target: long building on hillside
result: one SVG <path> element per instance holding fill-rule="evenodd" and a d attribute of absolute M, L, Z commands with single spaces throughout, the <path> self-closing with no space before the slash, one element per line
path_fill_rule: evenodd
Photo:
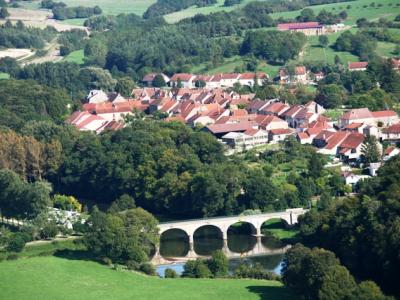
<path fill-rule="evenodd" d="M 278 24 L 277 29 L 280 31 L 301 32 L 308 36 L 311 35 L 322 35 L 325 33 L 325 29 L 323 25 L 322 25 L 317 22 L 304 22 L 300 23 L 284 23 Z"/>

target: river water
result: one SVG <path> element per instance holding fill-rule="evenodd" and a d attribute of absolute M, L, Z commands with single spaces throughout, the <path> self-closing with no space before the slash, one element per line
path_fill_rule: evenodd
<path fill-rule="evenodd" d="M 228 232 L 228 240 L 224 248 L 224 242 L 220 233 L 214 228 L 205 226 L 197 231 L 194 236 L 194 250 L 197 255 L 208 257 L 215 250 L 223 249 L 229 260 L 229 269 L 232 273 L 240 263 L 252 264 L 258 263 L 266 270 L 271 271 L 280 275 L 282 261 L 285 249 L 287 249 L 287 245 L 276 239 L 272 238 L 254 236 L 251 231 L 246 228 L 234 228 Z M 160 255 L 166 259 L 171 258 L 177 259 L 186 257 L 189 250 L 189 240 L 185 233 L 177 230 L 164 233 L 161 238 L 160 245 Z M 160 276 L 164 276 L 165 269 L 169 268 L 173 269 L 180 275 L 183 270 L 184 262 L 174 262 L 170 264 L 160 265 L 156 268 L 157 272 Z"/>

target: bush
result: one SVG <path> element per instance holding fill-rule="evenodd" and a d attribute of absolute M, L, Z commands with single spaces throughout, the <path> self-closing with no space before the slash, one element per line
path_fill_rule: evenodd
<path fill-rule="evenodd" d="M 165 275 L 164 273 L 165 278 L 175 278 L 179 277 L 176 271 L 172 269 L 168 268 L 165 271 Z"/>
<path fill-rule="evenodd" d="M 53 238 L 58 234 L 59 230 L 58 226 L 54 223 L 49 223 L 45 225 L 42 230 L 41 233 L 42 238 L 48 239 L 49 238 Z"/>
<path fill-rule="evenodd" d="M 60 49 L 60 55 L 62 56 L 66 56 L 71 53 L 71 49 L 67 46 L 61 46 Z"/>
<path fill-rule="evenodd" d="M 8 255 L 6 259 L 9 260 L 17 260 L 18 259 L 18 255 L 16 253 L 12 253 Z"/>
<path fill-rule="evenodd" d="M 6 250 L 9 252 L 21 252 L 25 246 L 26 242 L 25 243 L 24 235 L 18 233 L 13 235 L 8 243 Z"/>
<path fill-rule="evenodd" d="M 140 266 L 139 270 L 144 273 L 151 276 L 155 276 L 156 274 L 156 273 L 155 269 L 153 265 L 149 263 L 142 263 Z"/>
<path fill-rule="evenodd" d="M 139 270 L 140 268 L 140 264 L 135 261 L 131 260 L 130 260 L 126 262 L 127 269 L 130 270 Z"/>
<path fill-rule="evenodd" d="M 107 257 L 104 257 L 101 259 L 102 263 L 103 263 L 108 266 L 111 266 L 113 263 L 111 259 Z"/>

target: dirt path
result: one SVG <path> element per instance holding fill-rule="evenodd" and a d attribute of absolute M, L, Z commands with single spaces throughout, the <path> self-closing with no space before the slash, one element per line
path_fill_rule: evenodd
<path fill-rule="evenodd" d="M 63 58 L 60 54 L 59 45 L 57 40 L 58 36 L 55 37 L 55 38 L 48 43 L 44 49 L 46 51 L 47 51 L 46 55 L 45 55 L 41 57 L 35 57 L 32 59 L 23 60 L 22 65 L 37 64 L 47 62 L 57 62 L 62 60 Z"/>

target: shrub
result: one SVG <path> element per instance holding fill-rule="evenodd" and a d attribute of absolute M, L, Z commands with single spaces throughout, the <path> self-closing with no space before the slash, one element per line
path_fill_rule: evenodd
<path fill-rule="evenodd" d="M 104 264 L 110 266 L 112 265 L 112 261 L 111 259 L 107 257 L 103 257 L 101 260 Z"/>
<path fill-rule="evenodd" d="M 165 278 L 175 278 L 179 277 L 176 271 L 172 269 L 168 268 L 165 271 L 165 275 L 164 273 Z"/>
<path fill-rule="evenodd" d="M 9 260 L 17 260 L 18 259 L 18 255 L 16 253 L 12 253 L 8 255 L 6 259 Z"/>
<path fill-rule="evenodd" d="M 130 260 L 126 262 L 127 269 L 130 270 L 139 270 L 140 268 L 140 264 L 135 261 L 131 260 Z"/>
<path fill-rule="evenodd" d="M 42 238 L 47 238 L 45 239 L 52 238 L 53 238 L 58 234 L 59 230 L 58 226 L 54 223 L 52 222 L 47 224 L 42 228 L 41 234 Z"/>
<path fill-rule="evenodd" d="M 148 275 L 152 276 L 156 275 L 156 273 L 155 269 L 153 265 L 149 263 L 142 263 L 140 266 L 139 270 L 144 273 Z"/>
<path fill-rule="evenodd" d="M 26 243 L 24 238 L 22 234 L 18 233 L 16 234 L 14 234 L 8 243 L 6 250 L 10 252 L 21 252 L 23 249 Z"/>

